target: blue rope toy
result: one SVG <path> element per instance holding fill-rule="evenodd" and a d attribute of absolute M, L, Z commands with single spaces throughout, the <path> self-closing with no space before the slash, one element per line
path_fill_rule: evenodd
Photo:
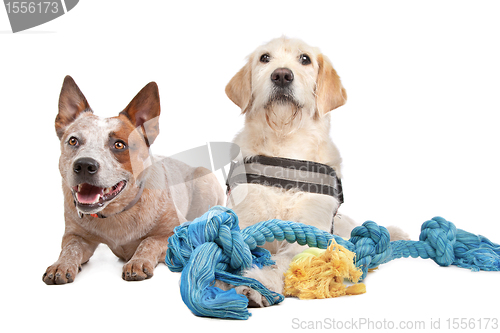
<path fill-rule="evenodd" d="M 483 237 L 456 228 L 454 224 L 440 217 L 435 217 L 422 225 L 419 241 L 390 241 L 389 233 L 386 228 L 369 221 L 353 230 L 349 241 L 316 228 L 300 223 L 274 219 L 262 222 L 240 230 L 236 214 L 228 208 L 215 206 L 202 216 L 175 228 L 174 235 L 170 237 L 165 262 L 172 272 L 182 272 L 180 290 L 183 301 L 196 316 L 223 318 L 246 319 L 251 315 L 247 310 L 248 300 L 244 295 L 237 294 L 234 289 L 224 291 L 213 286 L 216 279 L 235 286 L 246 285 L 262 294 L 272 306 L 285 300 L 282 295 L 269 290 L 257 280 L 241 276 L 241 272 L 255 265 L 261 267 L 274 264 L 268 251 L 258 246 L 277 240 L 325 249 L 332 239 L 349 250 L 356 253 L 355 264 L 363 270 L 362 281 L 369 270 L 394 259 L 405 257 L 420 257 L 424 259 L 430 258 L 442 266 L 454 265 L 474 271 L 500 271 L 500 246 Z"/>

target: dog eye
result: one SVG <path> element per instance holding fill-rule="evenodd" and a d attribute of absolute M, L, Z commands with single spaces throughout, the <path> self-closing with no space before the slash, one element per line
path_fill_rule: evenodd
<path fill-rule="evenodd" d="M 72 137 L 68 140 L 68 144 L 71 146 L 77 146 L 79 144 L 78 139 L 74 138 L 76 137 Z"/>
<path fill-rule="evenodd" d="M 309 56 L 305 54 L 301 54 L 299 58 L 299 62 L 303 65 L 307 65 L 311 64 L 311 60 Z"/>
<path fill-rule="evenodd" d="M 267 54 L 263 54 L 260 58 L 260 62 L 264 63 L 268 63 L 270 60 L 270 55 L 266 53 Z"/>
<path fill-rule="evenodd" d="M 125 143 L 121 141 L 117 141 L 116 143 L 115 141 L 114 147 L 115 149 L 122 150 L 126 147 Z"/>

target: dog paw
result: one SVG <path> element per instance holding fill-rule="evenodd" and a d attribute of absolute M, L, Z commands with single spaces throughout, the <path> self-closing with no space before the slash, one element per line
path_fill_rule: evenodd
<path fill-rule="evenodd" d="M 43 276 L 43 282 L 49 285 L 59 285 L 73 282 L 75 278 L 79 271 L 81 271 L 81 266 L 77 264 L 67 263 L 57 263 L 57 262 L 51 266 L 49 266 Z"/>
<path fill-rule="evenodd" d="M 154 267 L 149 260 L 139 259 L 132 259 L 126 263 L 123 267 L 123 271 L 122 276 L 123 280 L 130 281 L 140 281 L 151 278 L 153 275 Z"/>
<path fill-rule="evenodd" d="M 235 289 L 238 294 L 242 294 L 248 298 L 248 307 L 266 307 L 270 306 L 270 305 L 266 298 L 260 294 L 260 293 L 253 289 L 247 286 L 239 286 L 235 288 Z"/>

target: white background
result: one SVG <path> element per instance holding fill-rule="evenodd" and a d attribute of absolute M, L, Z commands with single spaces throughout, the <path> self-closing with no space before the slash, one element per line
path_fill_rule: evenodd
<path fill-rule="evenodd" d="M 257 46 L 283 34 L 319 47 L 332 61 L 348 93 L 348 104 L 332 112 L 332 137 L 343 155 L 344 192 L 346 201 L 340 210 L 360 222 L 371 219 L 382 225 L 399 225 L 417 240 L 421 223 L 439 214 L 463 229 L 486 236 L 500 243 L 499 186 L 500 36 L 499 6 L 493 1 L 198 1 L 81 1 L 73 10 L 58 19 L 22 33 L 11 34 L 6 12 L 0 8 L 0 99 L 2 163 L 1 238 L 1 325 L 10 331 L 67 332 L 167 331 L 186 329 L 217 331 L 287 331 L 311 321 L 349 321 L 361 318 L 398 322 L 422 320 L 430 330 L 430 321 L 440 319 L 442 331 L 447 327 L 446 318 L 498 318 L 499 272 L 472 272 L 454 267 L 442 268 L 430 260 L 402 259 L 383 265 L 366 279 L 366 295 L 309 301 L 286 299 L 280 306 L 251 310 L 253 316 L 246 322 L 194 317 L 181 300 L 178 285 L 179 276 L 161 263 L 150 281 L 132 283 L 121 280 L 121 262 L 103 245 L 71 285 L 45 286 L 41 274 L 58 258 L 64 226 L 63 203 L 58 165 L 59 143 L 54 130 L 58 98 L 64 75 L 72 75 L 97 114 L 112 117 L 122 110 L 141 88 L 152 80 L 158 82 L 162 104 L 161 133 L 153 147 L 155 153 L 170 155 L 214 141 L 231 141 L 244 122 L 239 110 L 224 94 L 225 85 Z"/>

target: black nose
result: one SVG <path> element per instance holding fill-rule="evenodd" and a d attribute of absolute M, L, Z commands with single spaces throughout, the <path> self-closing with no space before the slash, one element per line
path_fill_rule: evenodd
<path fill-rule="evenodd" d="M 77 160 L 76 160 L 73 166 L 73 169 L 76 174 L 87 175 L 93 175 L 98 172 L 99 167 L 99 163 L 95 160 L 91 158 L 81 158 Z"/>
<path fill-rule="evenodd" d="M 294 77 L 293 73 L 290 69 L 286 68 L 277 68 L 271 75 L 271 80 L 272 80 L 274 84 L 280 87 L 285 87 L 287 86 L 293 81 Z"/>

